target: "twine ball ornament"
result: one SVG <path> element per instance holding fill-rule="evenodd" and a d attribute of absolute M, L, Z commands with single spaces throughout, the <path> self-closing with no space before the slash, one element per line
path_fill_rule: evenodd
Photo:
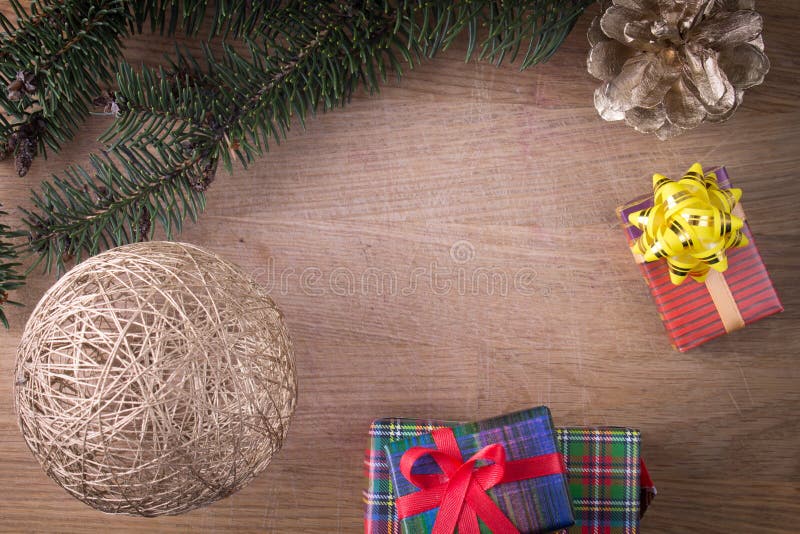
<path fill-rule="evenodd" d="M 264 469 L 282 445 L 296 401 L 296 376 L 292 346 L 281 314 L 264 289 L 237 267 L 200 247 L 180 243 L 150 242 L 120 247 L 90 258 L 67 273 L 44 295 L 25 326 L 15 370 L 15 404 L 23 437 L 46 473 L 70 494 L 100 511 L 145 516 L 174 515 L 205 505 L 238 491 Z"/>

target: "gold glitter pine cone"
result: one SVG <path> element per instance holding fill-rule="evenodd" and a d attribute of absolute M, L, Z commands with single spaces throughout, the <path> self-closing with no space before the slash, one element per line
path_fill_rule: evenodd
<path fill-rule="evenodd" d="M 608 121 L 624 120 L 639 132 L 654 133 L 662 140 L 675 136 L 704 122 L 721 122 L 731 117 L 742 101 L 744 89 L 761 84 L 770 67 L 761 36 L 763 23 L 761 15 L 754 10 L 754 0 L 613 0 L 613 4 L 592 22 L 587 36 L 592 47 L 587 60 L 588 72 L 604 82 L 594 93 L 595 106 L 602 118 Z"/>

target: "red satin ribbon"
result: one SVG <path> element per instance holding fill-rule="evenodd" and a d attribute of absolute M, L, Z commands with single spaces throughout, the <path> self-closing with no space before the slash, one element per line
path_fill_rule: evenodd
<path fill-rule="evenodd" d="M 495 533 L 519 534 L 518 530 L 486 493 L 488 489 L 499 484 L 566 472 L 562 455 L 557 453 L 536 456 L 520 460 L 506 461 L 506 451 L 501 444 L 487 445 L 464 462 L 453 432 L 451 428 L 442 428 L 431 432 L 437 449 L 417 446 L 409 448 L 401 457 L 400 468 L 402 475 L 421 490 L 396 499 L 398 518 L 402 519 L 439 507 L 432 534 L 452 534 L 457 526 L 459 534 L 479 534 L 478 517 Z M 412 469 L 417 460 L 427 455 L 431 456 L 442 470 L 442 474 L 413 474 Z M 480 459 L 493 463 L 476 468 L 476 464 Z"/>
<path fill-rule="evenodd" d="M 640 460 L 640 488 L 649 488 L 654 487 L 654 485 L 644 462 L 644 460 Z"/>

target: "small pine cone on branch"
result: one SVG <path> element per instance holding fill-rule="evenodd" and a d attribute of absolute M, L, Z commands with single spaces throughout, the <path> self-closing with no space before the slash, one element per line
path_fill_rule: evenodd
<path fill-rule="evenodd" d="M 26 95 L 31 95 L 35 93 L 36 87 L 34 83 L 35 79 L 35 75 L 30 72 L 19 71 L 14 79 L 7 85 L 7 98 L 12 101 L 19 101 Z"/>
<path fill-rule="evenodd" d="M 22 137 L 17 140 L 15 160 L 15 169 L 20 177 L 24 177 L 27 173 L 31 166 L 36 153 L 36 143 L 28 137 Z"/>
<path fill-rule="evenodd" d="M 594 93 L 595 106 L 602 118 L 608 121 L 625 120 L 628 125 L 643 133 L 654 133 L 662 140 L 675 136 L 704 122 L 721 122 L 731 117 L 742 101 L 744 90 L 762 82 L 770 67 L 761 36 L 763 23 L 761 15 L 754 10 L 754 0 L 613 0 L 613 5 L 593 21 L 588 33 L 591 49 L 587 61 L 588 72 L 604 82 Z"/>
<path fill-rule="evenodd" d="M 5 144 L 0 143 L 0 148 L 4 148 L 6 155 L 13 153 L 15 158 L 15 165 L 17 173 L 20 177 L 24 177 L 28 172 L 37 153 L 39 140 L 46 127 L 46 121 L 42 118 L 41 113 L 37 113 L 29 117 L 28 121 L 20 125 L 8 138 Z"/>
<path fill-rule="evenodd" d="M 137 231 L 137 236 L 139 241 L 149 241 L 150 232 L 152 227 L 152 218 L 149 209 L 145 206 L 141 211 L 139 218 L 138 226 Z"/>

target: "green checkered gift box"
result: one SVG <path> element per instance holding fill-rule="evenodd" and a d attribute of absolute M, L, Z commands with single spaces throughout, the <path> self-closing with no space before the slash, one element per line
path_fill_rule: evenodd
<path fill-rule="evenodd" d="M 639 430 L 621 428 L 559 428 L 557 432 L 560 449 L 565 459 L 575 519 L 575 525 L 568 531 L 595 534 L 634 533 L 639 531 L 639 520 L 655 494 L 655 489 L 640 457 L 641 439 Z"/>
<path fill-rule="evenodd" d="M 657 493 L 640 458 L 640 435 L 639 431 L 620 428 L 559 428 L 557 434 L 560 449 L 565 458 L 575 523 L 569 530 L 569 534 L 586 533 L 636 533 L 639 529 L 639 519 Z M 402 440 L 448 426 L 452 427 L 460 424 L 455 422 L 393 418 L 377 419 L 370 426 L 368 447 L 365 457 L 365 470 L 369 484 L 363 494 L 365 506 L 365 534 L 397 534 L 401 532 L 396 510 L 393 488 L 384 446 L 393 441 Z"/>

